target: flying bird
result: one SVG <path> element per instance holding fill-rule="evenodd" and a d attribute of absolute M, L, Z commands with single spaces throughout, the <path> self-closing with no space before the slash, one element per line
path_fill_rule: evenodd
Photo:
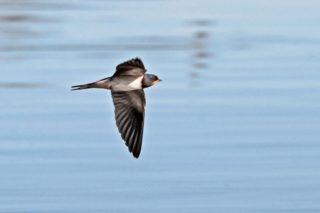
<path fill-rule="evenodd" d="M 155 74 L 146 74 L 146 70 L 141 59 L 137 58 L 132 59 L 124 62 L 116 66 L 116 72 L 110 77 L 105 78 L 91 83 L 72 86 L 71 90 L 79 90 L 93 88 L 98 88 L 111 90 L 111 94 L 113 100 L 116 124 L 123 140 L 124 140 L 126 145 L 135 158 L 139 157 L 141 150 L 143 135 L 144 124 L 145 106 L 146 103 L 144 91 L 143 89 L 154 85 L 161 81 Z"/>

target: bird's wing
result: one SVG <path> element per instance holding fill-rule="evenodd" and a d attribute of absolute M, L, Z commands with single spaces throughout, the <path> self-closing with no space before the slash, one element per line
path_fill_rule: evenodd
<path fill-rule="evenodd" d="M 141 149 L 143 135 L 144 121 L 144 108 L 146 103 L 145 99 L 144 90 L 132 90 L 130 91 L 111 91 L 112 95 L 113 102 L 115 107 L 115 116 L 116 122 L 118 129 L 130 152 L 132 152 L 133 156 L 137 158 L 139 157 Z"/>
<path fill-rule="evenodd" d="M 146 70 L 143 63 L 141 59 L 137 58 L 133 58 L 133 59 L 126 61 L 118 65 L 117 64 L 116 71 L 113 76 L 129 75 L 130 76 L 140 76 L 145 74 Z"/>

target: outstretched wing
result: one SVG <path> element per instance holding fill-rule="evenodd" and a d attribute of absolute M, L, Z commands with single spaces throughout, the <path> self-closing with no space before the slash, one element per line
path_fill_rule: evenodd
<path fill-rule="evenodd" d="M 133 59 L 126 61 L 118 65 L 117 64 L 116 71 L 113 76 L 129 75 L 132 76 L 140 76 L 145 74 L 146 70 L 143 63 L 141 59 L 137 58 L 133 58 Z"/>
<path fill-rule="evenodd" d="M 115 116 L 116 122 L 118 129 L 130 152 L 132 152 L 133 156 L 137 158 L 139 157 L 141 149 L 143 136 L 144 120 L 145 94 L 143 90 L 133 90 L 129 91 L 111 91 L 112 95 L 113 102 L 115 107 Z"/>

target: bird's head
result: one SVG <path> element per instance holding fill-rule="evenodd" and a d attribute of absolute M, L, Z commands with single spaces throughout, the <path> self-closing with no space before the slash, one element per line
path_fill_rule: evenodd
<path fill-rule="evenodd" d="M 160 82 L 161 81 L 162 81 L 159 77 L 153 74 L 145 74 L 145 77 L 143 79 L 143 86 L 144 88 L 152 86 Z"/>
<path fill-rule="evenodd" d="M 162 81 L 159 77 L 153 74 L 149 74 L 149 78 L 150 78 L 153 85 L 159 83 L 161 81 Z"/>

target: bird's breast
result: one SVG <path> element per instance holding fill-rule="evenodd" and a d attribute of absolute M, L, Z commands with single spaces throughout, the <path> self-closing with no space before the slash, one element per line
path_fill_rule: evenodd
<path fill-rule="evenodd" d="M 128 91 L 133 90 L 142 89 L 142 82 L 143 76 L 138 77 L 130 76 L 122 76 L 119 78 L 117 78 L 113 80 L 112 85 L 112 90 L 117 91 Z"/>

